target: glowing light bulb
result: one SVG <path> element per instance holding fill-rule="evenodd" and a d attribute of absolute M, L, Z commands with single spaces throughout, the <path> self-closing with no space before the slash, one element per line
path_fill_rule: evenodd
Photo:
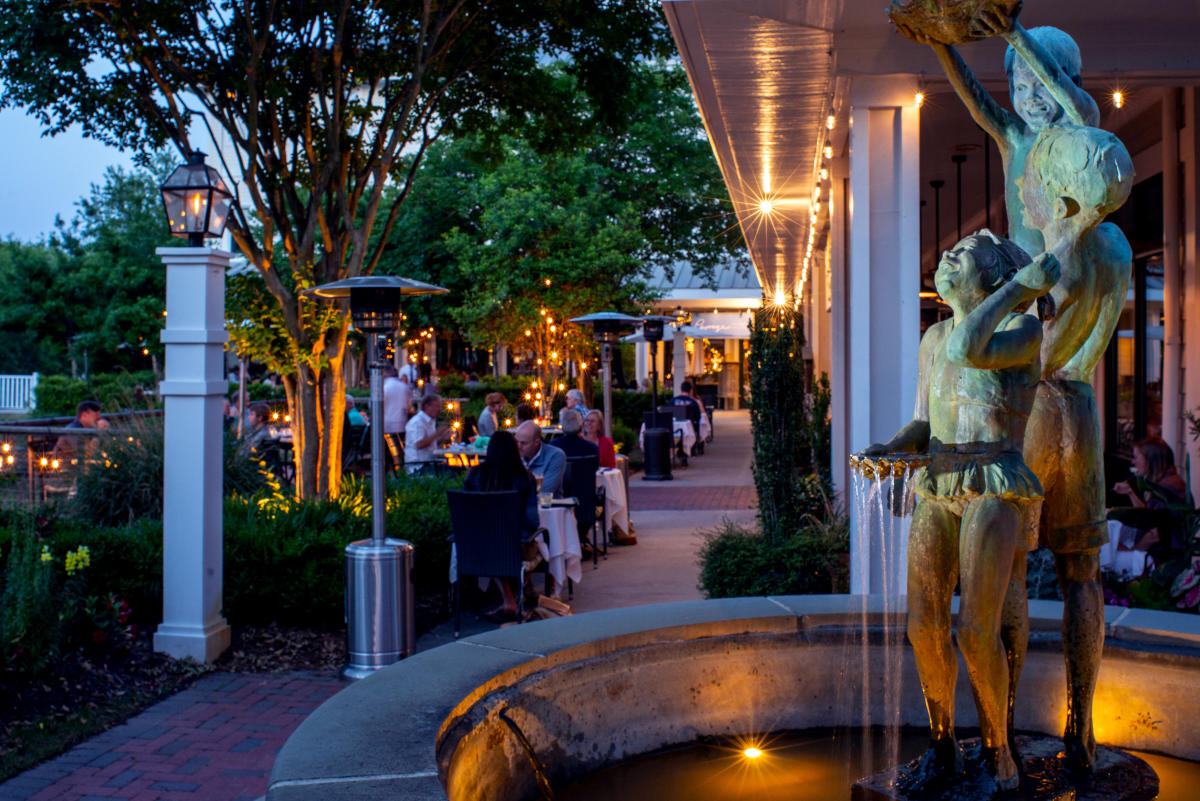
<path fill-rule="evenodd" d="M 826 143 L 823 149 L 823 155 L 826 160 L 832 159 L 833 155 L 833 149 L 831 143 Z"/>
<path fill-rule="evenodd" d="M 775 294 L 774 301 L 775 305 L 781 306 L 784 305 L 786 301 L 786 297 L 782 290 L 778 290 Z"/>
<path fill-rule="evenodd" d="M 828 179 L 829 174 L 827 168 L 821 168 L 819 174 L 820 180 L 824 180 Z"/>
<path fill-rule="evenodd" d="M 921 91 L 917 91 L 914 95 L 914 105 L 917 109 L 921 108 L 925 100 L 925 94 Z"/>
<path fill-rule="evenodd" d="M 762 756 L 763 752 L 759 749 L 755 747 L 749 747 L 743 750 L 743 755 L 749 759 L 756 759 Z"/>
<path fill-rule="evenodd" d="M 1125 94 L 1121 89 L 1117 89 L 1112 92 L 1112 101 L 1114 106 L 1118 109 L 1123 107 L 1125 100 Z"/>
<path fill-rule="evenodd" d="M 764 199 L 759 204 L 759 211 L 763 214 L 771 214 L 774 209 L 774 204 L 769 199 Z"/>
<path fill-rule="evenodd" d="M 836 124 L 836 119 L 834 115 L 831 114 L 826 117 L 826 126 L 828 130 L 833 130 Z"/>

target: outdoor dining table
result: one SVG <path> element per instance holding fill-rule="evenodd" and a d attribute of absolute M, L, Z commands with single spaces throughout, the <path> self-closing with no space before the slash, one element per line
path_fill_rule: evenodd
<path fill-rule="evenodd" d="M 479 450 L 468 444 L 455 444 L 445 448 L 439 448 L 434 451 L 435 458 L 445 459 L 449 466 L 467 468 L 472 467 L 480 463 L 487 452 Z"/>
<path fill-rule="evenodd" d="M 556 498 L 549 506 L 539 505 L 538 513 L 541 526 L 547 530 L 549 536 L 545 539 L 537 537 L 534 541 L 548 564 L 550 574 L 555 580 L 555 597 L 559 596 L 568 578 L 578 584 L 581 580 L 581 549 L 574 511 L 574 502 Z"/>
<path fill-rule="evenodd" d="M 683 453 L 690 454 L 697 440 L 695 428 L 692 424 L 690 420 L 673 420 L 673 431 L 682 435 Z M 645 425 L 643 424 L 639 432 L 639 447 L 644 448 L 643 439 L 645 431 Z M 704 418 L 702 417 L 702 427 L 702 431 L 704 427 Z"/>
<path fill-rule="evenodd" d="M 598 489 L 603 488 L 605 492 L 605 516 L 609 530 L 618 529 L 625 534 L 629 534 L 629 508 L 623 476 L 620 470 L 613 468 L 603 468 L 597 471 L 597 479 L 596 484 Z"/>

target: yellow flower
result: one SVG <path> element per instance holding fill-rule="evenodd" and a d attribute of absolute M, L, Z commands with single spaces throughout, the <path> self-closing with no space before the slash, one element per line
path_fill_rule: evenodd
<path fill-rule="evenodd" d="M 41 562 L 45 563 L 53 561 L 53 557 L 49 549 L 49 546 L 44 545 L 41 553 L 40 558 Z"/>
<path fill-rule="evenodd" d="M 68 552 L 65 559 L 65 567 L 68 575 L 72 575 L 78 570 L 84 569 L 90 566 L 90 552 L 88 546 L 83 545 L 73 552 Z"/>

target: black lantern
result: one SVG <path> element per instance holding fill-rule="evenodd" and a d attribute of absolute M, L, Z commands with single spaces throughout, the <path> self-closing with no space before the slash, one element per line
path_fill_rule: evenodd
<path fill-rule="evenodd" d="M 394 276 L 360 276 L 327 283 L 309 291 L 316 296 L 327 298 L 349 298 L 352 323 L 355 328 L 367 334 L 387 334 L 399 327 L 401 319 L 400 303 L 403 296 L 447 293 L 446 289 L 410 279 Z"/>
<path fill-rule="evenodd" d="M 205 164 L 205 153 L 194 151 L 189 155 L 187 163 L 176 168 L 160 188 L 171 234 L 188 238 L 190 247 L 203 247 L 205 237 L 220 237 L 224 231 L 233 197 L 217 171 Z"/>
<path fill-rule="evenodd" d="M 678 328 L 687 324 L 690 317 L 689 313 L 684 310 L 681 305 L 677 305 L 671 314 L 674 324 Z"/>

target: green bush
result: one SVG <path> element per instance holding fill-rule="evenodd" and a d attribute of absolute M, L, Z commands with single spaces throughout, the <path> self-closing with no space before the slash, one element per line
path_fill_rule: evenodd
<path fill-rule="evenodd" d="M 38 540 L 28 520 L 11 533 L 3 573 L 0 577 L 3 590 L 0 594 L 0 654 L 9 670 L 35 672 L 56 659 L 61 649 L 57 594 L 48 547 Z"/>
<path fill-rule="evenodd" d="M 90 399 L 98 401 L 107 412 L 131 408 L 146 408 L 154 404 L 153 397 L 149 392 L 155 385 L 155 375 L 150 371 L 94 374 L 87 382 L 60 375 L 40 376 L 36 390 L 36 415 L 41 416 L 73 416 L 79 402 Z M 143 391 L 143 396 L 135 397 L 139 386 Z"/>
<path fill-rule="evenodd" d="M 699 554 L 701 588 L 709 598 L 799 594 L 845 593 L 848 585 L 848 526 L 843 519 L 830 524 L 813 521 L 792 534 L 767 539 L 757 530 L 737 525 L 726 520 L 719 528 L 707 533 Z"/>
<path fill-rule="evenodd" d="M 59 530 L 51 520 L 39 514 L 6 510 L 1 524 L 7 555 L 0 578 L 2 601 L 0 608 L 0 654 L 9 670 L 35 674 L 68 653 L 84 650 L 102 659 L 128 647 L 133 635 L 130 604 L 125 601 L 113 579 L 116 573 L 137 593 L 147 586 L 154 592 L 154 585 L 143 580 L 139 572 L 124 566 L 118 571 L 111 570 L 116 561 L 130 559 L 137 551 L 138 537 L 122 537 L 118 543 L 98 530 L 79 531 Z M 156 598 L 155 615 L 162 602 Z M 161 550 L 156 563 L 161 564 Z"/>
<path fill-rule="evenodd" d="M 300 502 L 278 496 L 234 497 L 225 503 L 225 614 L 231 623 L 272 623 L 337 628 L 344 619 L 344 548 L 350 542 L 371 537 L 370 482 L 348 477 L 337 500 L 314 499 Z M 461 487 L 461 479 L 401 475 L 389 480 L 387 488 L 387 536 L 410 541 L 414 547 L 413 585 L 418 595 L 444 592 L 448 583 L 450 525 L 445 489 Z"/>
<path fill-rule="evenodd" d="M 612 395 L 614 432 L 617 424 L 619 423 L 631 429 L 636 434 L 640 429 L 644 420 L 643 413 L 652 410 L 652 396 L 646 393 L 624 390 L 613 390 Z"/>

